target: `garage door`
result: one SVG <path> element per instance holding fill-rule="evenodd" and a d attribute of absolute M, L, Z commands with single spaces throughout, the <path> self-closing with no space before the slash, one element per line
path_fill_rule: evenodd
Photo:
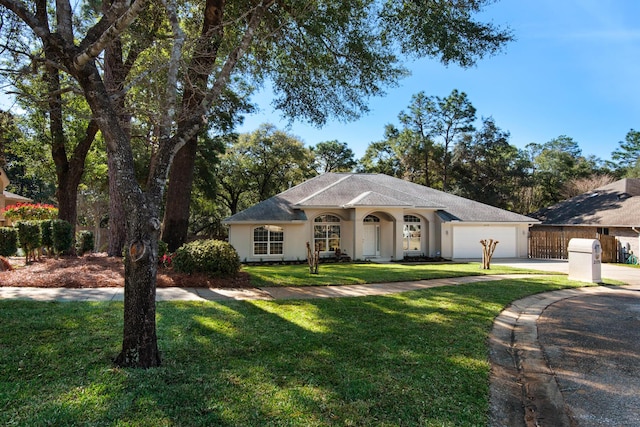
<path fill-rule="evenodd" d="M 515 226 L 455 226 L 453 229 L 453 258 L 482 258 L 482 247 L 480 240 L 494 239 L 499 241 L 493 256 L 495 258 L 506 258 L 517 257 L 517 246 L 516 242 L 517 230 Z"/>

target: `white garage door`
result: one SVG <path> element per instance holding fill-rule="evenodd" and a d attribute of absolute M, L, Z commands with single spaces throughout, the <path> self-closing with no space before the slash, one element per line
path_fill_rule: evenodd
<path fill-rule="evenodd" d="M 455 226 L 453 229 L 453 258 L 482 258 L 482 246 L 479 241 L 484 240 L 492 239 L 500 241 L 496 247 L 493 258 L 506 258 L 517 257 L 517 246 L 516 242 L 517 230 L 516 226 Z"/>

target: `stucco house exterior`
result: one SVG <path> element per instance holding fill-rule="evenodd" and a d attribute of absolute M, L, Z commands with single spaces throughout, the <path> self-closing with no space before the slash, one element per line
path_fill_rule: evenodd
<path fill-rule="evenodd" d="M 0 167 L 0 226 L 8 225 L 8 221 L 4 217 L 2 214 L 2 210 L 6 207 L 20 203 L 27 203 L 32 201 L 31 199 L 14 194 L 10 192 L 6 191 L 6 187 L 11 183 L 4 171 Z"/>
<path fill-rule="evenodd" d="M 482 250 L 480 239 L 492 239 L 500 241 L 493 256 L 497 258 L 528 257 L 528 229 L 538 220 L 382 174 L 327 173 L 313 178 L 224 220 L 229 229 L 229 242 L 235 247 L 242 261 L 303 260 L 307 258 L 306 242 L 320 247 L 321 256 L 332 257 L 337 249 L 355 260 L 371 259 L 400 260 L 408 256 L 444 257 L 448 259 L 481 258 Z"/>
<path fill-rule="evenodd" d="M 572 198 L 563 201 L 529 215 L 542 221 L 532 228 L 532 235 L 543 233 L 550 235 L 564 236 L 562 248 L 566 253 L 566 245 L 571 237 L 599 238 L 606 251 L 605 242 L 610 242 L 609 258 L 603 257 L 604 262 L 624 262 L 624 254 L 631 250 L 635 255 L 640 254 L 640 178 L 625 178 Z M 564 257 L 564 252 L 557 257 Z"/>

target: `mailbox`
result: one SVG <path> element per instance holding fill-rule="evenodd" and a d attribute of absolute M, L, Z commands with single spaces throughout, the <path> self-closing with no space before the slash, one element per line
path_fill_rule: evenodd
<path fill-rule="evenodd" d="M 599 241 L 595 239 L 574 238 L 569 241 L 568 247 L 569 269 L 569 279 L 572 280 L 595 283 L 602 283 L 601 272 L 602 249 Z"/>

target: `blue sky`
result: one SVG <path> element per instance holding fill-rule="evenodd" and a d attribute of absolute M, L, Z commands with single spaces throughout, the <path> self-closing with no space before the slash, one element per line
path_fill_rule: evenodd
<path fill-rule="evenodd" d="M 320 129 L 294 121 L 292 126 L 270 107 L 271 96 L 266 89 L 253 99 L 260 107 L 259 113 L 247 117 L 239 132 L 252 132 L 262 123 L 268 122 L 299 137 L 308 145 L 335 139 L 347 143 L 360 159 L 369 143 L 383 139 L 384 124 L 397 122 L 398 113 L 407 107 L 413 94 L 423 90 L 427 95 L 448 96 L 454 88 L 465 92 L 477 110 L 478 118 L 491 116 L 502 130 L 510 131 L 512 144 L 520 148 L 531 142 L 543 143 L 564 134 L 577 141 L 584 155 L 594 155 L 606 161 L 630 129 L 640 130 L 640 0 L 502 0 L 489 6 L 482 15 L 483 19 L 512 29 L 516 39 L 501 54 L 481 60 L 474 68 L 464 69 L 454 66 L 445 67 L 434 60 L 421 60 L 407 64 L 413 75 L 400 81 L 399 87 L 388 89 L 386 97 L 369 100 L 371 113 L 352 123 L 330 122 Z"/>

